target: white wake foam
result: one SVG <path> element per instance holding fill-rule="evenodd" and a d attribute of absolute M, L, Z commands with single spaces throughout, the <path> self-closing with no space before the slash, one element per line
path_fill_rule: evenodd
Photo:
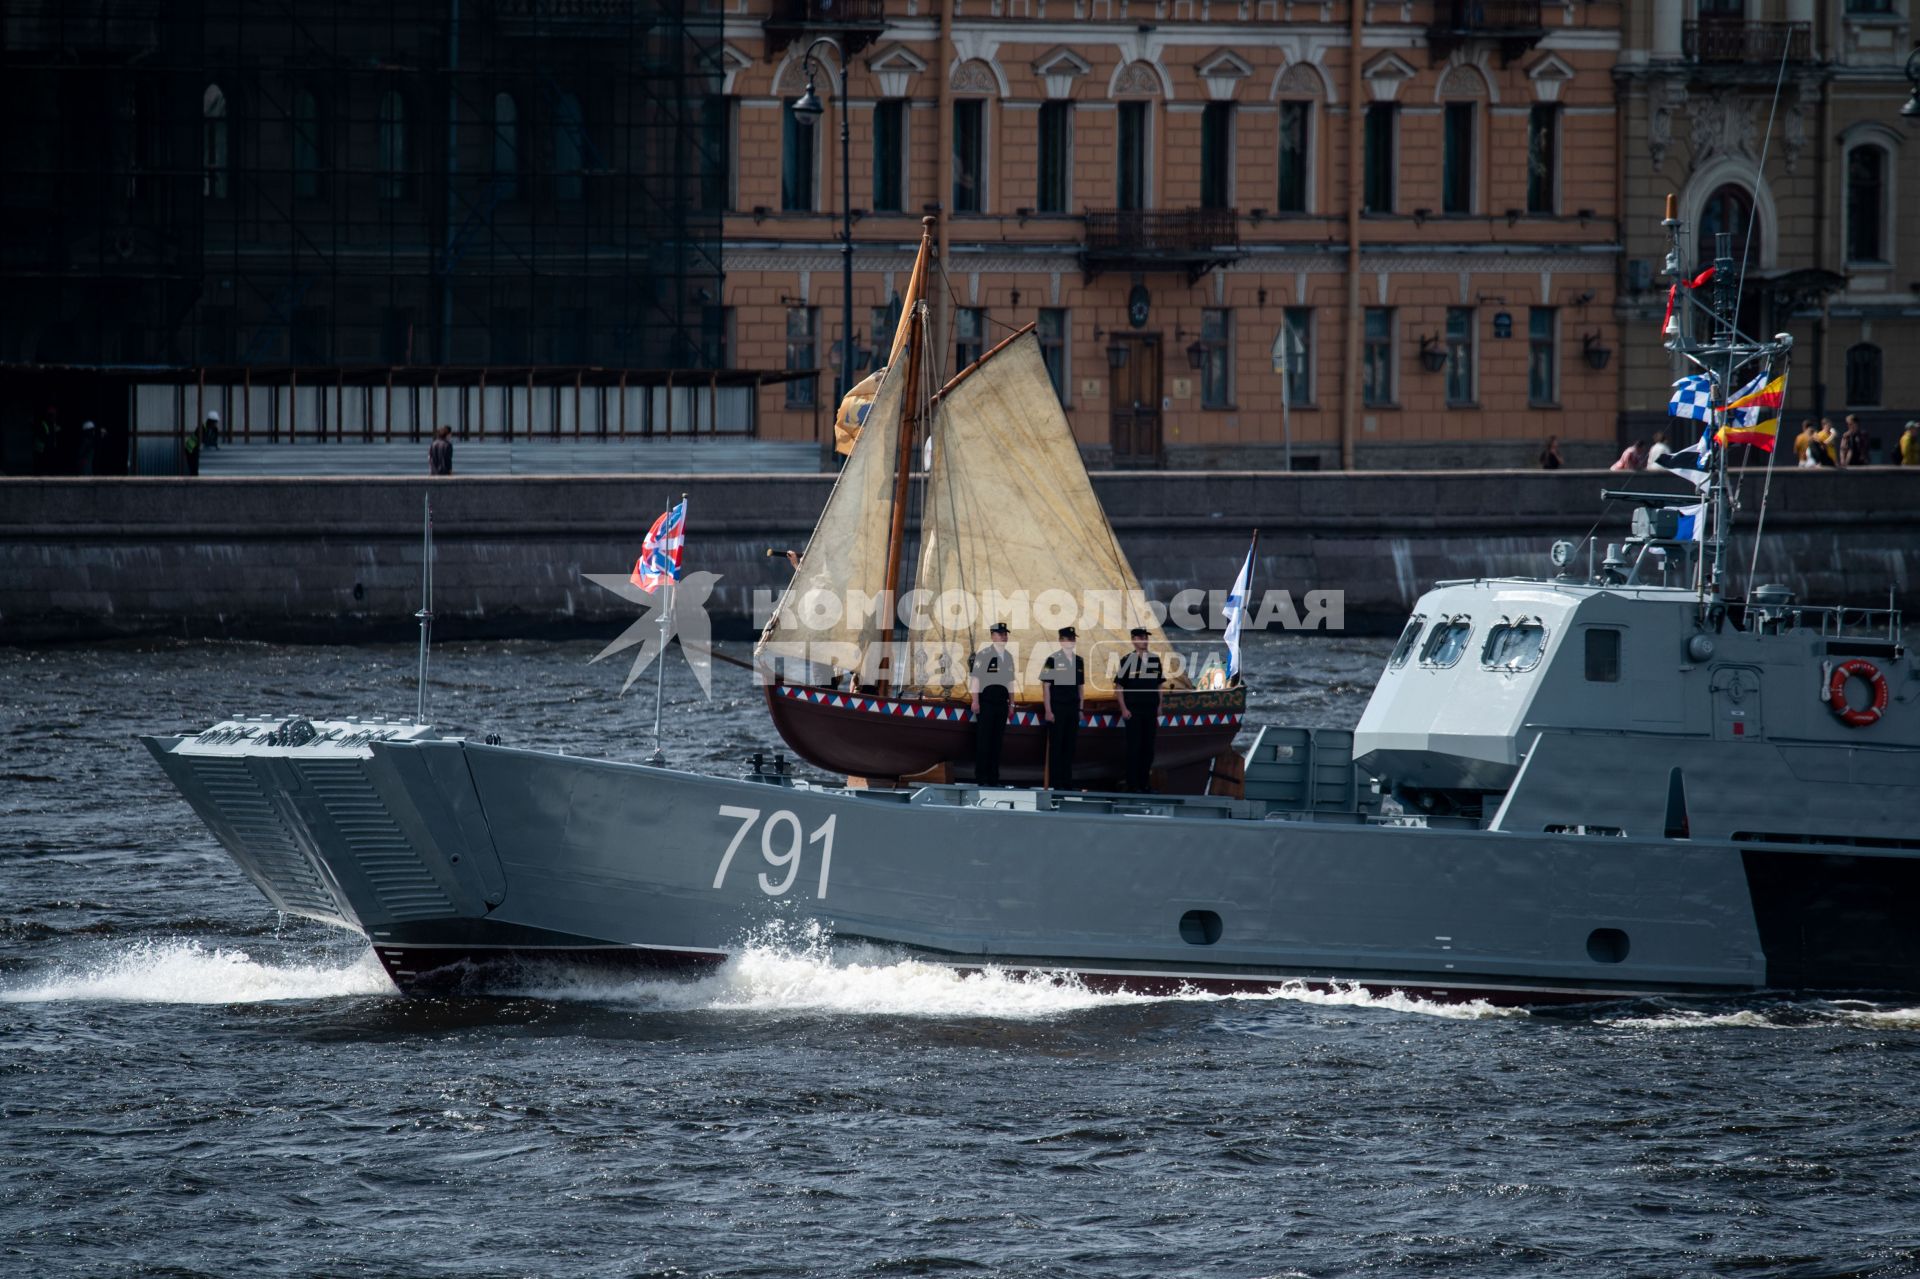
<path fill-rule="evenodd" d="M 1767 1009 L 1746 1009 L 1714 1013 L 1701 1011 L 1675 1010 L 1659 1014 L 1599 1019 L 1598 1024 L 1608 1028 L 1655 1031 L 1682 1031 L 1725 1028 L 1794 1031 L 1829 1029 L 1837 1026 L 1873 1029 L 1920 1030 L 1920 1008 L 1883 1007 L 1858 1001 L 1839 1001 L 1831 1004 L 1805 1003 Z"/>
<path fill-rule="evenodd" d="M 1597 1024 L 1607 1028 L 1638 1030 L 1692 1030 L 1722 1028 L 1790 1029 L 1795 1027 L 1771 1019 L 1762 1012 L 1748 1009 L 1722 1013 L 1691 1012 L 1682 1010 L 1666 1014 L 1597 1019 Z"/>
<path fill-rule="evenodd" d="M 42 975 L 16 987 L 0 988 L 0 1003 L 87 1001 L 192 1004 L 231 1004 L 286 1000 L 307 1000 L 394 993 L 395 989 L 370 950 L 337 962 L 305 963 L 262 962 L 241 949 L 209 949 L 194 941 L 139 942 L 92 966 Z"/>
<path fill-rule="evenodd" d="M 1526 1017 L 1532 1015 L 1524 1008 L 1497 1006 L 1483 1000 L 1445 1003 L 1421 999 L 1396 989 L 1383 993 L 1375 993 L 1357 984 L 1336 982 L 1327 988 L 1312 987 L 1302 983 L 1292 982 L 1270 993 L 1236 996 L 1242 999 L 1277 999 L 1328 1007 L 1353 1007 L 1460 1020 L 1475 1020 L 1491 1018 Z"/>
<path fill-rule="evenodd" d="M 1031 1020 L 1101 1008 L 1169 1002 L 1269 1001 L 1360 1008 L 1452 1018 L 1525 1015 L 1483 1003 L 1437 1004 L 1394 992 L 1376 995 L 1354 985 L 1319 991 L 1297 982 L 1263 993 L 1224 995 L 1189 988 L 1166 996 L 1095 989 L 1071 974 L 1026 972 L 990 966 L 971 971 L 908 957 L 880 947 L 835 944 L 818 925 L 796 930 L 771 930 L 742 947 L 710 974 L 690 980 L 620 979 L 574 970 L 536 970 L 507 993 L 549 999 L 629 1004 L 665 1011 L 736 1011 Z"/>

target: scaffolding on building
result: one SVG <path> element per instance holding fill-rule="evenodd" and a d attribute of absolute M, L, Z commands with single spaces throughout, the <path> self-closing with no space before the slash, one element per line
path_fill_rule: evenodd
<path fill-rule="evenodd" d="M 475 380 L 475 370 L 547 368 L 622 370 L 724 370 L 730 362 L 721 290 L 721 224 L 727 169 L 719 16 L 696 0 L 35 0 L 0 0 L 0 83 L 10 127 L 0 138 L 0 292 L 0 363 L 16 371 L 59 366 L 239 369 L 323 368 L 319 382 L 366 382 L 365 370 L 415 369 L 401 381 Z M 133 407 L 102 400 L 70 411 L 126 432 Z M 6 396 L 15 414 L 38 412 L 39 386 Z"/>

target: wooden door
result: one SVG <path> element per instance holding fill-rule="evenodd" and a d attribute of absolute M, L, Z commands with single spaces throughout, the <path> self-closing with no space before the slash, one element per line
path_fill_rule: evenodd
<path fill-rule="evenodd" d="M 1147 334 L 1114 334 L 1111 341 L 1125 353 L 1116 367 L 1110 358 L 1111 443 L 1115 467 L 1158 467 L 1161 459 L 1162 352 L 1160 334 Z"/>

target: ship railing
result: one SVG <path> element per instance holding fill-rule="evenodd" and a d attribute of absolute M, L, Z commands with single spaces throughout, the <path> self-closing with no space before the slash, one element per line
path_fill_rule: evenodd
<path fill-rule="evenodd" d="M 1902 640 L 1902 611 L 1892 607 L 1885 608 L 1788 604 L 1769 606 L 1750 602 L 1749 608 L 1762 623 L 1787 623 L 1779 629 L 1792 630 L 1814 630 L 1824 638 L 1882 639 L 1897 644 Z"/>

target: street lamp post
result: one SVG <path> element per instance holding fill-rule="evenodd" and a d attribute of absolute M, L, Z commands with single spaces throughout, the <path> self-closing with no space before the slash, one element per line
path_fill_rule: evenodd
<path fill-rule="evenodd" d="M 840 65 L 839 126 L 841 157 L 842 214 L 843 318 L 835 411 L 853 384 L 854 358 L 852 293 L 853 249 L 851 225 L 849 114 L 847 103 L 847 81 L 850 69 L 843 50 L 832 38 L 822 36 L 813 42 L 802 57 L 807 89 L 793 107 L 797 125 L 811 132 L 824 110 L 815 88 L 815 50 L 824 45 L 834 48 Z"/>

